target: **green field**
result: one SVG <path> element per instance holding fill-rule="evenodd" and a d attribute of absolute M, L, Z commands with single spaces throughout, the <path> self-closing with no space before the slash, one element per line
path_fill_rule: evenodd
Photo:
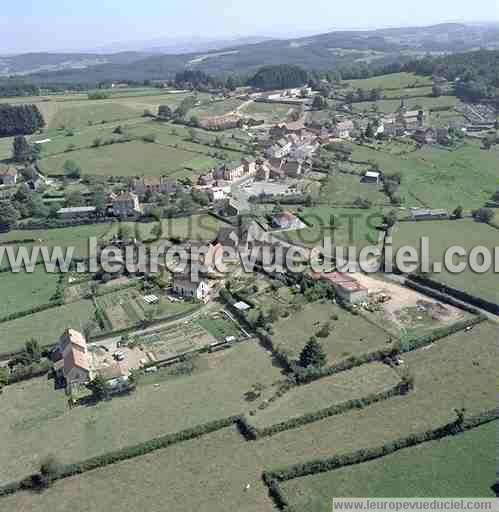
<path fill-rule="evenodd" d="M 381 185 L 361 183 L 359 175 L 338 173 L 333 176 L 328 177 L 327 183 L 322 187 L 320 197 L 321 201 L 325 202 L 333 206 L 352 205 L 356 199 L 361 198 L 370 201 L 373 206 L 381 206 L 387 204 L 388 200 L 382 190 Z"/>
<path fill-rule="evenodd" d="M 217 116 L 221 116 L 232 112 L 236 110 L 239 106 L 243 104 L 243 101 L 235 98 L 231 98 L 220 101 L 214 101 L 209 103 L 205 103 L 202 105 L 189 110 L 188 115 L 191 116 L 196 116 L 201 119 L 206 117 Z"/>
<path fill-rule="evenodd" d="M 355 89 L 359 88 L 366 89 L 380 88 L 385 89 L 394 89 L 407 88 L 410 86 L 424 86 L 431 85 L 432 82 L 430 77 L 418 76 L 412 73 L 403 73 L 396 73 L 364 79 L 350 80 L 343 82 L 343 85 L 347 86 L 351 89 Z"/>
<path fill-rule="evenodd" d="M 477 274 L 468 266 L 464 272 L 454 273 L 447 271 L 444 264 L 444 253 L 448 248 L 456 245 L 462 247 L 469 253 L 474 246 L 486 246 L 492 254 L 492 261 L 494 261 L 494 247 L 499 245 L 499 230 L 485 224 L 466 219 L 457 221 L 400 222 L 395 228 L 393 234 L 393 247 L 394 251 L 403 246 L 409 245 L 416 248 L 420 248 L 420 239 L 424 236 L 429 237 L 430 251 L 430 265 L 436 262 L 442 262 L 442 272 L 430 274 L 430 278 L 495 303 L 499 303 L 499 281 L 492 267 L 485 273 Z"/>
<path fill-rule="evenodd" d="M 52 380 L 38 379 L 6 388 L 2 396 L 3 420 L 0 425 L 1 440 L 0 461 L 0 482 L 23 475 L 35 467 L 42 457 L 53 452 L 62 461 L 74 461 L 121 447 L 137 443 L 168 432 L 173 432 L 242 412 L 249 407 L 243 396 L 257 382 L 267 387 L 280 378 L 280 370 L 274 367 L 267 353 L 256 342 L 246 341 L 226 351 L 202 357 L 202 368 L 192 375 L 170 380 L 159 387 L 151 385 L 140 386 L 134 395 L 100 403 L 93 407 L 82 407 L 71 410 L 65 407 L 66 401 L 64 390 L 54 391 Z M 58 436 L 53 436 L 55 427 Z"/>
<path fill-rule="evenodd" d="M 377 243 L 378 237 L 376 226 L 380 224 L 383 218 L 381 211 L 374 208 L 369 210 L 338 208 L 332 208 L 324 206 L 305 208 L 299 214 L 308 226 L 299 230 L 279 233 L 274 236 L 289 242 L 306 247 L 313 247 L 323 243 L 324 237 L 331 237 L 332 245 L 347 247 L 354 244 L 359 250 L 365 246 Z"/>
<path fill-rule="evenodd" d="M 71 327 L 81 330 L 84 325 L 90 320 L 94 320 L 94 308 L 92 302 L 88 300 L 80 301 L 54 308 L 28 316 L 6 322 L 0 323 L 0 353 L 12 352 L 22 349 L 26 341 L 32 338 L 36 339 L 43 345 L 49 345 L 57 342 L 64 329 Z"/>
<path fill-rule="evenodd" d="M 78 150 L 70 153 L 46 158 L 40 161 L 41 170 L 46 174 L 59 175 L 65 173 L 63 168 L 65 160 L 73 160 L 82 168 L 82 174 L 106 176 L 153 176 L 170 175 L 178 177 L 192 174 L 186 168 L 200 173 L 208 170 L 217 164 L 217 160 L 206 155 L 202 155 L 181 149 L 166 147 L 156 143 L 148 143 L 140 141 L 133 141 L 126 143 L 116 144 L 108 146 Z"/>
<path fill-rule="evenodd" d="M 470 333 L 461 333 L 439 341 L 431 350 L 415 352 L 404 357 L 415 375 L 416 389 L 408 395 L 378 403 L 364 409 L 329 418 L 261 440 L 247 443 L 235 428 L 230 428 L 153 453 L 58 482 L 44 494 L 20 493 L 1 500 L 6 509 L 30 512 L 63 512 L 69 507 L 78 512 L 91 508 L 92 512 L 119 511 L 126 507 L 141 508 L 157 512 L 172 508 L 177 512 L 200 510 L 223 512 L 271 512 L 275 509 L 261 478 L 263 471 L 379 445 L 410 433 L 440 426 L 454 419 L 453 408 L 464 406 L 470 415 L 496 406 L 496 362 L 490 355 L 496 351 L 496 327 L 485 322 Z M 144 405 L 139 416 L 135 397 L 124 399 L 130 407 L 122 407 L 122 399 L 100 405 L 96 408 L 67 412 L 51 422 L 59 427 L 58 454 L 62 460 L 72 459 L 82 451 L 87 455 L 97 452 L 105 439 L 109 449 L 132 438 L 131 432 L 137 423 L 150 434 L 155 431 L 168 432 L 172 423 L 180 428 L 199 419 L 201 409 L 187 406 L 187 391 L 199 390 L 203 412 L 220 397 L 214 391 L 222 382 L 224 402 L 241 393 L 240 380 L 251 374 L 245 385 L 255 381 L 256 360 L 252 359 L 252 365 L 220 366 L 194 388 L 179 390 L 181 382 L 194 382 L 203 376 L 170 381 L 154 392 L 138 391 L 149 406 Z M 24 474 L 37 462 L 42 440 L 44 453 L 51 452 L 52 434 L 47 438 L 47 428 L 43 422 L 36 430 L 22 432 L 22 443 L 1 455 L 8 461 L 8 467 L 2 464 L 2 472 L 12 475 Z M 6 420 L 0 427 L 8 431 L 2 438 L 11 449 L 15 445 L 10 423 L 23 421 L 21 413 L 11 410 L 13 401 L 22 403 L 25 411 L 31 411 L 30 403 L 4 393 Z M 473 471 L 483 475 L 494 467 L 490 461 L 496 453 L 490 449 L 490 458 L 482 463 L 473 458 Z M 102 425 L 106 409 L 113 409 L 116 426 L 111 436 Z M 454 467 L 448 478 L 460 482 L 462 469 Z M 236 378 L 231 380 L 222 377 L 225 368 Z M 406 482 L 413 473 L 410 469 L 403 469 Z M 75 429 L 66 434 L 68 417 Z M 155 417 L 163 426 L 152 428 Z M 163 404 L 155 408 L 150 405 L 157 400 Z M 197 418 L 182 415 L 186 409 Z M 184 475 L 195 475 L 196 484 Z M 165 407 L 176 414 L 164 414 Z M 448 440 L 459 442 L 461 437 Z M 168 481 L 168 492 L 163 491 Z M 38 421 L 35 413 L 33 423 Z"/>
<path fill-rule="evenodd" d="M 249 418 L 250 422 L 258 428 L 266 427 L 284 421 L 320 410 L 349 400 L 360 399 L 371 394 L 383 392 L 397 384 L 401 378 L 389 367 L 381 363 L 373 363 L 364 365 L 347 372 L 321 379 L 306 385 L 293 389 L 263 410 L 257 410 L 255 415 Z"/>
<path fill-rule="evenodd" d="M 34 247 L 48 247 L 50 252 L 57 246 L 62 247 L 64 252 L 68 246 L 74 247 L 73 257 L 88 257 L 89 243 L 89 238 L 92 237 L 102 238 L 107 237 L 113 228 L 113 224 L 95 224 L 93 225 L 85 225 L 68 228 L 63 228 L 32 230 L 13 230 L 7 233 L 0 234 L 0 244 L 10 242 L 7 247 L 14 247 L 16 255 L 19 247 L 26 247 L 30 250 Z M 5 268 L 9 265 L 5 255 L 3 259 L 0 263 L 0 266 Z M 26 241 L 19 243 L 13 243 L 17 241 Z"/>
<path fill-rule="evenodd" d="M 332 496 L 353 497 L 466 497 L 490 497 L 495 496 L 490 487 L 495 482 L 496 456 L 495 451 L 498 423 L 493 422 L 461 435 L 403 450 L 380 460 L 365 463 L 322 474 L 302 478 L 286 482 L 282 487 L 291 504 L 299 510 L 310 512 L 325 512 L 331 510 L 331 500 Z"/>
<path fill-rule="evenodd" d="M 227 227 L 227 224 L 210 215 L 193 215 L 195 216 L 167 219 L 162 220 L 162 238 L 166 239 L 173 238 L 177 238 L 181 240 L 198 240 L 213 241 L 216 237 L 221 227 Z"/>
<path fill-rule="evenodd" d="M 452 108 L 459 104 L 459 100 L 453 96 L 442 96 L 438 97 L 409 97 L 405 103 L 408 110 L 413 110 L 419 107 L 428 110 L 440 107 L 447 107 Z M 352 103 L 353 111 L 359 113 L 373 111 L 373 105 L 376 105 L 378 112 L 387 114 L 396 112 L 401 103 L 400 99 L 382 99 L 374 102 L 370 101 Z"/>
<path fill-rule="evenodd" d="M 242 113 L 259 120 L 263 120 L 267 123 L 277 123 L 287 121 L 290 115 L 295 109 L 292 105 L 282 104 L 276 104 L 256 102 L 253 102 L 242 109 Z"/>
<path fill-rule="evenodd" d="M 467 141 L 463 146 L 455 150 L 450 150 L 435 146 L 424 146 L 421 150 L 403 155 L 397 156 L 382 149 L 377 151 L 365 146 L 355 145 L 352 157 L 354 161 L 374 162 L 378 163 L 382 171 L 387 174 L 398 172 L 402 173 L 401 195 L 405 206 L 426 206 L 436 208 L 454 208 L 458 205 L 468 208 L 477 208 L 482 206 L 490 197 L 496 188 L 497 166 L 497 151 L 493 150 L 488 151 L 482 150 L 477 142 Z"/>
<path fill-rule="evenodd" d="M 0 317 L 21 311 L 25 311 L 40 305 L 48 304 L 56 290 L 59 275 L 51 273 L 47 273 L 42 266 L 37 266 L 32 274 L 24 271 L 17 273 L 6 272 L 0 273 L 0 288 L 2 295 L 2 300 L 0 304 Z"/>

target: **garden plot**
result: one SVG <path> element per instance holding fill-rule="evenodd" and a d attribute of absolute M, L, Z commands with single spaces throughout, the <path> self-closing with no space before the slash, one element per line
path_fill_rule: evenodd
<path fill-rule="evenodd" d="M 193 351 L 198 350 L 206 346 L 216 342 L 216 338 L 200 325 L 193 321 L 185 321 L 146 335 L 141 335 L 132 340 L 138 344 L 150 361 L 157 361 L 166 360 Z"/>

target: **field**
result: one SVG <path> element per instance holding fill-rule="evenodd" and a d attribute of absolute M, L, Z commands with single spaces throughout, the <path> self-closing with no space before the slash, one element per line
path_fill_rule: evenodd
<path fill-rule="evenodd" d="M 58 275 L 46 272 L 42 266 L 37 266 L 33 273 L 28 273 L 24 271 L 17 273 L 6 272 L 0 273 L 0 288 L 2 295 L 2 300 L 0 304 L 0 317 L 2 317 L 16 312 L 28 310 L 39 305 L 47 304 L 55 292 L 57 287 Z"/>
<path fill-rule="evenodd" d="M 242 100 L 233 98 L 222 101 L 216 101 L 209 103 L 207 103 L 189 110 L 189 116 L 196 116 L 202 119 L 202 118 L 214 116 L 221 116 L 235 111 L 243 104 Z"/>
<path fill-rule="evenodd" d="M 281 315 L 288 311 L 290 316 L 282 317 L 273 323 L 274 341 L 281 348 L 289 352 L 292 357 L 298 357 L 305 344 L 311 336 L 317 333 L 327 324 L 329 328 L 329 334 L 325 337 L 318 337 L 328 357 L 328 365 L 334 364 L 352 355 L 357 355 L 388 347 L 391 339 L 390 335 L 382 329 L 368 322 L 361 317 L 353 315 L 343 310 L 336 305 L 326 301 L 322 302 L 306 303 L 301 294 L 293 295 L 293 290 L 286 288 L 280 288 L 276 293 L 270 289 L 252 298 L 267 315 L 271 309 L 277 308 Z"/>
<path fill-rule="evenodd" d="M 450 150 L 434 146 L 425 146 L 420 150 L 397 156 L 391 153 L 385 152 L 382 147 L 377 151 L 364 146 L 355 145 L 352 157 L 354 161 L 376 162 L 385 174 L 400 172 L 402 176 L 401 195 L 405 206 L 411 206 L 441 208 L 454 208 L 458 205 L 468 208 L 479 208 L 490 198 L 496 187 L 497 161 L 497 154 L 495 150 L 486 151 L 481 149 L 479 144 L 468 140 L 463 146 L 455 150 Z"/>
<path fill-rule="evenodd" d="M 62 461 L 73 461 L 146 440 L 164 433 L 173 432 L 239 413 L 249 407 L 243 396 L 257 382 L 267 387 L 280 378 L 280 371 L 273 366 L 268 355 L 256 342 L 246 341 L 229 350 L 201 357 L 201 368 L 193 374 L 173 379 L 160 386 L 148 385 L 140 386 L 133 395 L 98 404 L 92 407 L 81 407 L 71 410 L 65 407 L 66 398 L 63 390 L 54 391 L 52 382 L 45 379 L 38 379 L 6 388 L 2 396 L 3 410 L 3 420 L 0 426 L 2 445 L 0 452 L 0 481 L 5 481 L 33 469 L 43 456 L 54 452 Z M 58 436 L 53 436 L 55 427 Z"/>
<path fill-rule="evenodd" d="M 491 497 L 495 495 L 489 487 L 493 484 L 496 465 L 495 447 L 498 425 L 496 421 L 454 438 L 448 438 L 401 451 L 377 461 L 373 461 L 327 473 L 293 480 L 283 485 L 285 493 L 293 506 L 308 512 L 325 512 L 331 510 L 331 500 L 332 496 L 353 497 L 453 497 Z"/>
<path fill-rule="evenodd" d="M 225 223 L 210 215 L 196 215 L 189 217 L 185 217 L 170 219 L 166 219 L 162 221 L 162 238 L 166 239 L 173 238 L 184 240 L 198 240 L 213 241 L 216 237 L 221 227 L 228 226 Z"/>
<path fill-rule="evenodd" d="M 382 192 L 381 185 L 361 183 L 359 175 L 354 175 L 337 173 L 333 176 L 328 177 L 327 183 L 322 187 L 320 196 L 321 200 L 332 206 L 352 205 L 356 199 L 360 198 L 369 200 L 373 206 L 378 206 L 386 205 L 388 201 L 386 195 Z"/>
<path fill-rule="evenodd" d="M 375 88 L 390 89 L 396 89 L 407 88 L 411 86 L 415 86 L 419 87 L 424 86 L 431 85 L 431 78 L 403 72 L 405 73 L 396 73 L 374 77 L 366 79 L 350 80 L 343 83 L 343 85 L 355 90 L 359 88 L 366 90 Z"/>
<path fill-rule="evenodd" d="M 440 107 L 449 107 L 451 109 L 459 104 L 459 100 L 453 96 L 427 97 L 418 97 L 409 97 L 405 103 L 409 110 L 415 110 L 419 107 L 429 110 Z M 382 99 L 374 102 L 373 101 L 357 102 L 352 104 L 353 111 L 359 113 L 373 111 L 373 105 L 376 105 L 378 112 L 387 114 L 396 112 L 399 107 L 401 102 L 400 99 Z"/>
<path fill-rule="evenodd" d="M 267 123 L 277 123 L 287 121 L 291 113 L 295 110 L 292 105 L 264 103 L 258 102 L 253 102 L 242 108 L 242 113 L 258 120 L 263 120 Z"/>
<path fill-rule="evenodd" d="M 146 508 L 154 512 L 173 507 L 178 512 L 200 509 L 217 511 L 270 512 L 274 509 L 261 479 L 263 471 L 377 445 L 411 433 L 438 426 L 454 419 L 453 407 L 465 406 L 469 415 L 496 406 L 495 380 L 496 368 L 490 353 L 495 351 L 495 327 L 486 323 L 478 327 L 470 334 L 461 333 L 439 341 L 431 350 L 414 352 L 406 358 L 415 375 L 416 388 L 412 393 L 338 416 L 326 419 L 255 442 L 246 443 L 234 427 L 227 429 L 128 461 L 116 464 L 56 483 L 53 488 L 42 494 L 21 493 L 3 500 L 2 504 L 9 509 L 40 512 L 72 509 L 81 512 L 90 504 L 93 512 L 118 511 L 125 507 Z M 56 420 L 59 429 L 58 452 L 61 459 L 75 458 L 82 447 L 79 441 L 84 427 L 86 441 L 83 453 L 97 453 L 95 434 L 99 431 L 98 444 L 107 438 L 109 450 L 117 442 L 132 439 L 131 432 L 138 421 L 135 396 L 127 399 L 128 408 L 120 407 L 120 400 L 98 405 L 98 410 L 90 409 L 67 412 Z M 200 417 L 201 411 L 192 406 L 187 410 L 196 412 L 196 418 L 188 418 L 180 413 L 186 409 L 178 404 L 190 395 L 180 393 L 180 383 L 195 382 L 193 378 L 185 377 L 145 395 L 150 402 L 163 399 L 159 408 L 148 407 L 147 423 L 140 417 L 141 428 L 153 433 L 154 414 L 161 414 L 162 432 L 168 432 L 172 421 L 177 422 L 177 430 Z M 22 432 L 23 442 L 16 447 L 16 457 L 2 451 L 10 467 L 1 466 L 6 474 L 26 474 L 26 465 L 36 463 L 40 440 L 45 440 L 43 452 L 51 452 L 51 438 L 46 438 L 46 427 L 43 423 L 33 444 L 33 431 Z M 230 372 L 238 377 L 234 380 L 221 379 L 222 367 L 197 384 L 203 411 L 216 400 L 214 389 L 223 381 L 224 402 L 233 398 L 240 379 L 247 377 L 239 365 Z M 109 430 L 102 428 L 103 412 L 111 407 L 116 414 L 114 418 L 119 436 L 106 434 Z M 473 471 L 485 474 L 492 466 L 490 461 L 478 462 L 474 459 Z M 12 422 L 11 402 L 14 398 L 6 394 L 6 425 Z M 7 434 L 1 437 L 8 447 L 15 445 L 12 431 L 10 426 Z M 75 428 L 65 444 L 68 417 Z M 185 474 L 196 475 L 197 486 L 185 478 Z M 165 407 L 175 409 L 176 415 L 163 414 Z M 74 499 L 75 495 L 86 497 L 85 503 Z M 20 395 L 18 399 L 28 411 L 31 405 L 23 402 Z M 130 414 L 128 421 L 124 421 L 124 414 Z M 448 441 L 461 442 L 459 437 Z M 165 480 L 169 491 L 164 493 Z M 247 387 L 254 377 L 245 382 Z M 489 448 L 492 458 L 496 453 Z M 230 357 L 230 352 L 221 356 Z"/>
<path fill-rule="evenodd" d="M 430 264 L 437 262 L 442 262 L 442 273 L 433 273 L 430 277 L 435 280 L 493 302 L 499 301 L 497 276 L 494 272 L 492 267 L 486 273 L 476 274 L 468 265 L 464 272 L 458 273 L 450 273 L 445 268 L 443 255 L 448 248 L 457 245 L 464 248 L 468 253 L 474 246 L 484 246 L 490 249 L 493 258 L 494 247 L 499 244 L 499 231 L 485 224 L 466 219 L 458 221 L 402 222 L 397 225 L 393 234 L 393 247 L 394 251 L 403 246 L 408 245 L 419 248 L 421 236 L 429 236 L 430 250 Z"/>
<path fill-rule="evenodd" d="M 400 378 L 391 368 L 381 363 L 374 363 L 361 366 L 350 371 L 316 381 L 289 391 L 285 395 L 268 407 L 260 411 L 256 411 L 255 415 L 250 417 L 250 423 L 259 428 L 268 426 L 300 416 L 312 413 L 321 409 L 350 400 L 362 398 L 370 394 L 383 392 L 397 384 Z"/>
<path fill-rule="evenodd" d="M 358 250 L 367 245 L 377 244 L 378 234 L 375 227 L 380 224 L 383 218 L 381 211 L 374 209 L 368 210 L 333 208 L 321 206 L 306 208 L 299 214 L 301 219 L 305 221 L 307 227 L 300 230 L 276 234 L 277 237 L 291 243 L 308 247 L 312 247 L 322 244 L 324 237 L 331 237 L 333 246 L 346 246 L 355 245 Z"/>
<path fill-rule="evenodd" d="M 72 327 L 81 330 L 84 325 L 90 320 L 94 320 L 94 308 L 91 301 L 87 300 L 80 301 L 54 308 L 28 316 L 6 322 L 0 323 L 0 353 L 10 352 L 19 350 L 23 348 L 25 342 L 32 338 L 36 339 L 43 345 L 55 344 L 66 327 Z"/>
<path fill-rule="evenodd" d="M 169 175 L 179 177 L 193 175 L 186 168 L 200 173 L 216 165 L 217 161 L 209 156 L 196 154 L 182 149 L 166 148 L 158 144 L 139 141 L 117 144 L 102 147 L 77 150 L 70 153 L 46 158 L 40 161 L 41 170 L 46 174 L 61 175 L 65 172 L 63 168 L 65 160 L 73 160 L 80 166 L 83 174 L 106 176 L 122 176 L 129 177 L 149 175 L 154 176 Z"/>
<path fill-rule="evenodd" d="M 62 247 L 64 251 L 69 246 L 74 247 L 73 257 L 88 257 L 89 243 L 89 237 L 105 238 L 111 231 L 114 225 L 108 224 L 96 224 L 94 225 L 85 225 L 68 228 L 61 228 L 45 230 L 14 230 L 7 233 L 0 234 L 0 243 L 9 243 L 8 247 L 14 247 L 16 251 L 21 246 L 30 249 L 36 246 L 45 246 L 51 249 L 55 247 Z M 8 262 L 5 256 L 0 263 L 0 267 L 8 267 Z M 20 243 L 14 242 L 24 241 Z"/>

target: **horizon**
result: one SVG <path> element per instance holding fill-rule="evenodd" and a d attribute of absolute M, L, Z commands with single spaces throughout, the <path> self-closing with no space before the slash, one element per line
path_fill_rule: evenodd
<path fill-rule="evenodd" d="M 27 53 L 105 53 L 106 47 L 127 46 L 125 50 L 118 49 L 107 53 L 135 50 L 146 50 L 148 45 L 193 41 L 213 41 L 253 37 L 290 39 L 337 31 L 355 31 L 429 26 L 450 23 L 458 23 L 467 25 L 497 23 L 497 10 L 491 0 L 479 0 L 471 5 L 456 5 L 446 1 L 436 4 L 426 0 L 422 0 L 416 11 L 401 10 L 394 0 L 384 0 L 373 6 L 364 2 L 337 8 L 325 0 L 319 0 L 311 10 L 305 10 L 288 2 L 278 0 L 269 5 L 262 0 L 255 0 L 251 6 L 235 1 L 228 8 L 219 0 L 212 0 L 209 5 L 202 4 L 197 0 L 185 0 L 182 5 L 163 6 L 156 0 L 145 0 L 138 9 L 132 5 L 112 0 L 103 6 L 92 0 L 83 5 L 69 6 L 58 3 L 48 6 L 29 0 L 26 6 L 6 5 L 0 24 L 3 41 L 0 55 L 6 56 Z M 359 8 L 368 22 L 364 23 L 358 17 Z M 446 14 L 452 12 L 452 18 Z"/>

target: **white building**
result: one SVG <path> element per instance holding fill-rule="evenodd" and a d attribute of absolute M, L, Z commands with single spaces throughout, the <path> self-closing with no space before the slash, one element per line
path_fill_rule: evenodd
<path fill-rule="evenodd" d="M 131 217 L 141 213 L 141 210 L 138 196 L 132 192 L 122 192 L 120 193 L 111 195 L 113 214 L 118 217 Z"/>

